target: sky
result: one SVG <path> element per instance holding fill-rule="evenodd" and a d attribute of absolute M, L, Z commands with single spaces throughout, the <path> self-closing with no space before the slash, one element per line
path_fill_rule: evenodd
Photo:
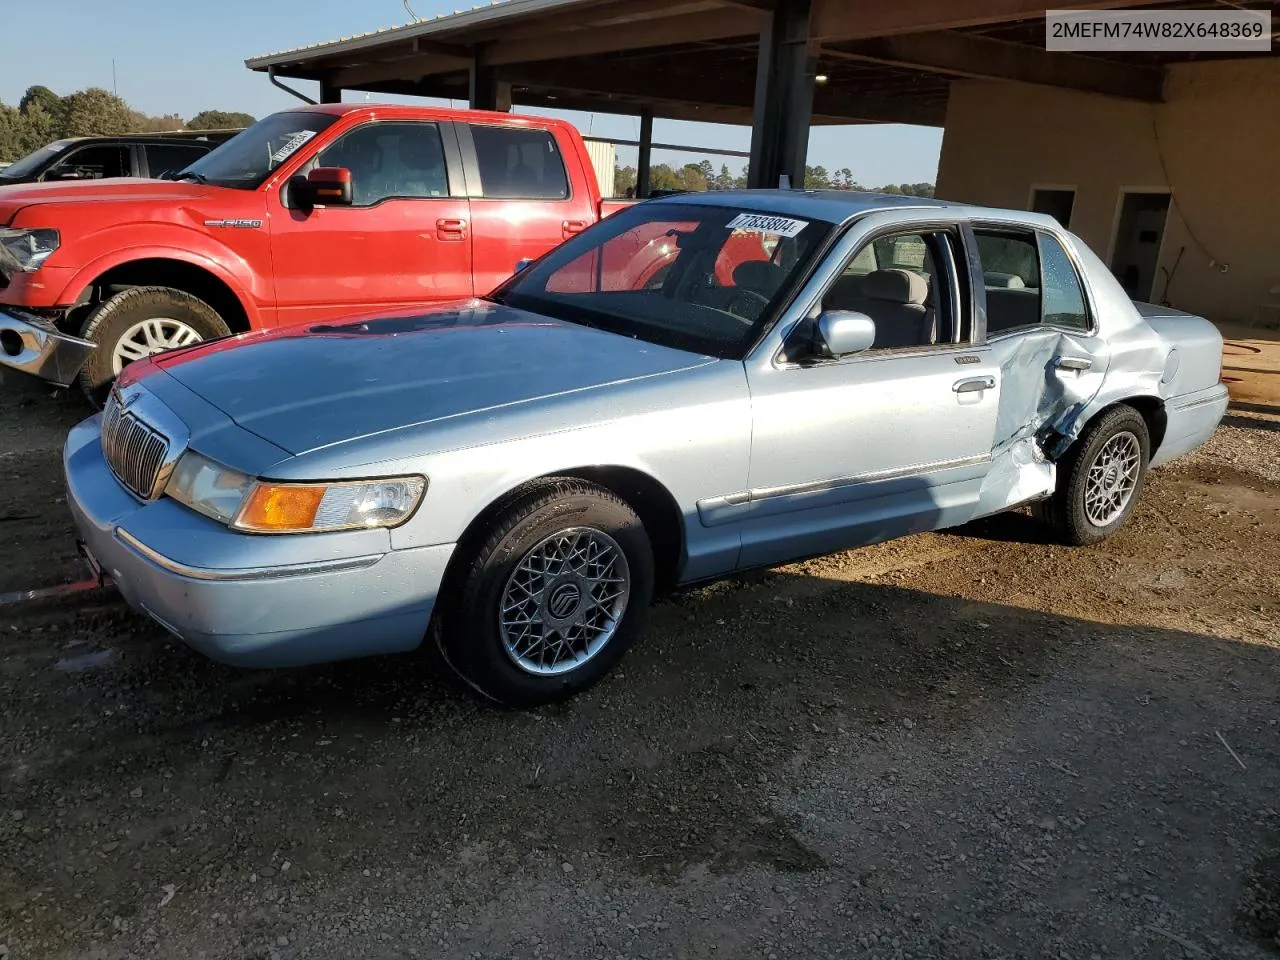
<path fill-rule="evenodd" d="M 0 0 L 4 55 L 0 57 L 0 102 L 15 105 L 29 85 L 44 84 L 62 96 L 92 85 L 114 90 L 135 108 L 154 115 L 177 113 L 187 119 L 204 109 L 243 111 L 260 117 L 298 102 L 270 84 L 265 75 L 245 69 L 245 58 L 403 23 L 410 19 L 401 0 L 220 0 L 216 5 L 139 0 Z M 857 181 L 867 186 L 935 181 L 942 130 L 891 124 L 814 129 L 810 142 L 809 163 L 833 170 L 849 167 Z M 746 151 L 750 144 L 750 128 L 716 124 L 656 120 L 656 141 Z M 541 113 L 568 118 L 584 133 L 623 139 L 638 138 L 638 119 L 625 116 L 537 110 Z M 409 0 L 414 12 L 423 19 L 471 5 L 457 0 Z M 716 169 L 724 162 L 736 173 L 745 162 L 740 158 L 709 156 Z M 654 163 L 703 159 L 655 151 Z M 316 83 L 288 81 L 308 95 L 316 96 Z M 634 164 L 635 150 L 619 147 L 619 160 Z M 366 94 L 347 90 L 344 100 L 363 100 Z"/>

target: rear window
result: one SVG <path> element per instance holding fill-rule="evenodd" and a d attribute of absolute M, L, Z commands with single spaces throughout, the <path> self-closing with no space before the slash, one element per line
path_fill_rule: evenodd
<path fill-rule="evenodd" d="M 145 150 L 148 166 L 148 173 L 151 178 L 158 178 L 167 173 L 176 173 L 195 161 L 208 152 L 210 148 L 190 144 L 170 143 L 145 144 Z"/>
<path fill-rule="evenodd" d="M 487 198 L 561 200 L 569 197 L 568 180 L 563 159 L 553 136 L 549 131 L 473 124 L 470 129 L 475 146 L 483 196 Z"/>

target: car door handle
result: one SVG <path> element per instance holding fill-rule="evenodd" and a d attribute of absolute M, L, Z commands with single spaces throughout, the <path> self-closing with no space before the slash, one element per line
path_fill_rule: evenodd
<path fill-rule="evenodd" d="M 989 389 L 993 389 L 996 384 L 996 380 L 994 376 L 982 376 L 978 377 L 968 378 L 957 381 L 953 384 L 953 391 L 957 393 L 963 393 L 980 392 Z"/>
<path fill-rule="evenodd" d="M 588 225 L 586 221 L 578 220 L 564 220 L 562 223 L 562 233 L 565 238 L 582 232 Z"/>
<path fill-rule="evenodd" d="M 436 225 L 437 238 L 442 241 L 458 241 L 465 240 L 467 235 L 467 220 L 458 218 L 443 218 L 437 220 Z"/>
<path fill-rule="evenodd" d="M 1055 368 L 1063 370 L 1080 371 L 1089 370 L 1092 366 L 1092 360 L 1088 358 L 1073 357 L 1067 356 L 1054 357 L 1053 364 Z"/>

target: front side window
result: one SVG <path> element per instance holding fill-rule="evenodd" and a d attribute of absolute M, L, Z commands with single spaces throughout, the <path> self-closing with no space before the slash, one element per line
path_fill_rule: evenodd
<path fill-rule="evenodd" d="M 568 199 L 569 194 L 568 180 L 563 160 L 553 135 L 546 130 L 472 124 L 470 130 L 475 147 L 483 196 L 487 198 L 558 200 Z"/>
<path fill-rule="evenodd" d="M 944 231 L 895 233 L 874 239 L 858 250 L 840 276 L 824 294 L 822 306 L 823 311 L 854 311 L 868 315 L 876 324 L 876 335 L 872 349 L 899 349 L 952 343 L 954 323 L 946 277 L 938 266 L 943 260 L 942 245 L 950 242 Z"/>
<path fill-rule="evenodd" d="M 111 178 L 128 176 L 131 171 L 128 147 L 117 144 L 98 144 L 68 151 L 67 155 L 45 173 L 41 179 L 48 181 L 61 180 L 82 180 Z"/>
<path fill-rule="evenodd" d="M 651 202 L 622 210 L 570 240 L 498 288 L 490 299 L 521 309 L 655 343 L 712 356 L 742 359 L 784 304 L 797 279 L 806 272 L 834 225 L 828 222 L 718 206 Z"/>
<path fill-rule="evenodd" d="M 338 118 L 330 114 L 302 111 L 289 111 L 268 116 L 230 139 L 177 174 L 174 179 L 192 179 L 200 182 L 247 190 L 255 189 L 265 181 L 269 175 L 312 140 L 335 123 Z"/>
<path fill-rule="evenodd" d="M 352 174 L 353 206 L 369 206 L 391 198 L 437 198 L 449 196 L 449 185 L 441 136 L 437 124 L 421 122 L 375 122 L 359 126 L 322 151 L 317 160 L 319 166 L 347 168 Z"/>

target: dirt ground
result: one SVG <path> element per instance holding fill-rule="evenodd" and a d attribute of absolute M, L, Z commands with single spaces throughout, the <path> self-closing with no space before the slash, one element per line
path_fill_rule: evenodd
<path fill-rule="evenodd" d="M 570 705 L 526 714 L 493 710 L 462 692 L 429 656 L 404 656 L 284 672 L 240 672 L 200 659 L 104 592 L 0 607 L 0 958 L 581 958 L 1050 957 L 1075 958 L 1276 957 L 1280 939 L 1280 418 L 1238 412 L 1201 452 L 1155 472 L 1132 524 L 1106 545 L 1077 551 L 1044 544 L 1029 517 L 1017 515 L 802 564 L 684 595 L 654 608 L 650 631 L 614 677 Z M 9 379 L 0 384 L 0 593 L 79 578 L 57 460 L 63 432 L 84 409 Z"/>

